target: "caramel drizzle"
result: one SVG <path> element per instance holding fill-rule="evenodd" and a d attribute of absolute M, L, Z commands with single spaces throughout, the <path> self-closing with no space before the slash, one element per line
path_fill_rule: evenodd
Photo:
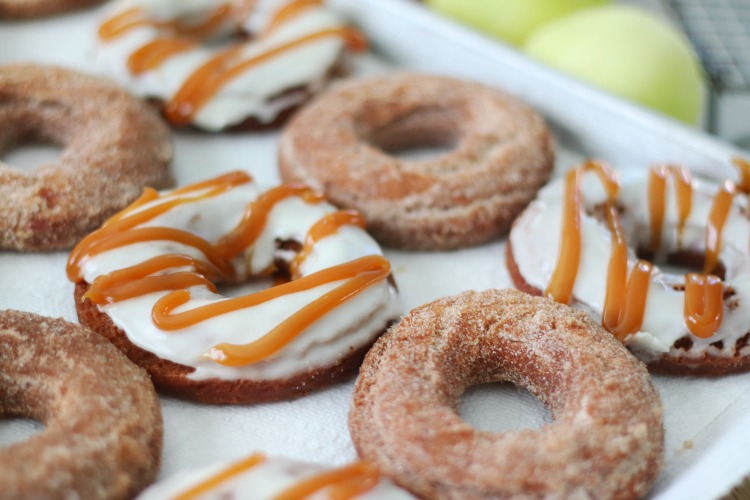
<path fill-rule="evenodd" d="M 268 215 L 276 204 L 292 196 L 297 196 L 309 203 L 320 203 L 324 199 L 322 195 L 313 191 L 307 187 L 290 185 L 281 185 L 263 193 L 254 201 L 247 208 L 240 223 L 229 233 L 220 239 L 215 245 L 216 252 L 228 259 L 237 255 L 252 244 L 260 235 L 266 224 Z"/>
<path fill-rule="evenodd" d="M 661 248 L 662 231 L 666 202 L 666 179 L 669 175 L 673 180 L 677 204 L 678 217 L 677 234 L 678 247 L 682 246 L 684 227 L 692 208 L 692 179 L 690 173 L 686 168 L 679 166 L 659 166 L 651 169 L 649 174 L 648 189 L 648 195 L 651 237 L 650 242 L 650 250 L 655 253 Z"/>
<path fill-rule="evenodd" d="M 260 54 L 247 58 L 242 57 L 246 44 L 235 45 L 217 54 L 195 70 L 186 80 L 171 100 L 166 103 L 164 112 L 169 121 L 178 126 L 188 125 L 199 110 L 228 83 L 253 67 L 291 50 L 324 38 L 341 37 L 350 50 L 363 51 L 367 49 L 367 41 L 361 33 L 348 27 L 326 29 L 306 35 L 271 48 Z M 168 29 L 179 36 L 156 39 L 139 48 L 128 59 L 129 70 L 136 75 L 157 68 L 174 55 L 190 50 L 198 45 L 194 39 L 212 35 L 230 15 L 230 5 L 223 5 L 217 9 L 211 17 L 203 23 L 193 26 L 174 21 L 160 21 L 148 18 L 141 9 L 131 8 L 105 21 L 99 28 L 99 37 L 105 40 L 117 37 L 134 28 L 145 25 Z M 285 5 L 276 12 L 265 31 L 264 37 L 289 20 L 309 8 L 322 5 L 322 0 L 296 0 Z"/>
<path fill-rule="evenodd" d="M 716 268 L 721 247 L 723 229 L 733 203 L 733 199 L 736 192 L 735 186 L 732 181 L 726 180 L 721 186 L 713 201 L 706 228 L 705 257 L 703 272 L 710 273 Z"/>
<path fill-rule="evenodd" d="M 301 499 L 327 488 L 327 497 L 331 500 L 347 500 L 367 492 L 376 486 L 379 480 L 379 471 L 372 465 L 363 461 L 359 461 L 336 469 L 322 471 L 309 477 L 303 479 L 274 496 L 274 500 L 296 500 Z M 257 453 L 229 466 L 175 497 L 174 500 L 192 500 L 216 488 L 220 485 L 236 476 L 252 469 L 267 461 L 265 454 Z"/>
<path fill-rule="evenodd" d="M 550 280 L 544 294 L 547 297 L 560 303 L 569 304 L 572 297 L 572 293 L 578 273 L 581 249 L 581 229 L 580 225 L 581 215 L 581 191 L 580 187 L 583 175 L 587 171 L 594 171 L 598 176 L 607 194 L 609 200 L 614 200 L 619 189 L 619 184 L 613 170 L 598 162 L 590 161 L 577 168 L 570 170 L 566 173 L 561 242 L 558 259 Z"/>
<path fill-rule="evenodd" d="M 366 492 L 375 487 L 379 479 L 378 470 L 372 465 L 362 460 L 339 468 L 325 471 L 305 479 L 276 495 L 273 500 L 296 500 L 301 499 L 327 488 L 327 498 L 334 500 L 348 500 Z"/>
<path fill-rule="evenodd" d="M 294 258 L 290 266 L 290 274 L 293 280 L 299 278 L 300 274 L 300 267 L 313 250 L 316 243 L 320 240 L 334 233 L 338 232 L 339 228 L 344 225 L 351 225 L 365 229 L 365 222 L 364 218 L 360 213 L 353 210 L 344 210 L 332 214 L 328 214 L 322 219 L 312 226 L 307 235 L 302 249 Z"/>
<path fill-rule="evenodd" d="M 284 295 L 305 291 L 335 281 L 346 280 L 344 283 L 306 305 L 257 340 L 246 344 L 233 344 L 223 343 L 215 346 L 204 354 L 205 357 L 225 366 L 240 366 L 257 362 L 270 356 L 282 348 L 318 319 L 372 285 L 386 278 L 390 273 L 390 263 L 380 255 L 370 255 L 336 266 L 319 271 L 303 278 L 249 295 L 220 301 L 179 313 L 173 313 L 174 309 L 186 303 L 192 297 L 188 290 L 173 291 L 158 300 L 152 312 L 152 320 L 161 330 L 175 330 L 194 325 L 212 317 L 264 303 Z"/>
<path fill-rule="evenodd" d="M 280 26 L 289 20 L 297 16 L 304 11 L 310 8 L 322 6 L 323 4 L 322 0 L 296 0 L 286 4 L 276 11 L 273 17 L 264 29 L 263 36 L 266 36 Z"/>
<path fill-rule="evenodd" d="M 174 497 L 174 500 L 192 500 L 214 489 L 222 483 L 267 461 L 265 454 L 256 453 L 240 461 L 233 464 L 201 482 L 188 490 Z"/>
<path fill-rule="evenodd" d="M 141 9 L 136 7 L 126 10 L 105 21 L 98 30 L 98 36 L 103 40 L 108 40 L 118 37 L 135 28 L 143 26 L 151 26 L 162 29 L 167 29 L 179 35 L 199 38 L 203 38 L 213 35 L 231 15 L 231 8 L 229 4 L 224 4 L 216 9 L 209 18 L 200 24 L 189 25 L 176 21 L 161 21 L 147 17 L 145 12 Z"/>
<path fill-rule="evenodd" d="M 198 110 L 232 80 L 253 67 L 283 53 L 317 40 L 332 37 L 341 37 L 350 49 L 356 51 L 366 50 L 367 44 L 366 40 L 359 31 L 346 27 L 327 29 L 312 33 L 271 48 L 260 54 L 245 59 L 241 57 L 244 47 L 242 45 L 230 48 L 216 55 L 201 66 L 189 76 L 175 95 L 165 106 L 165 115 L 173 125 L 188 125 Z"/>
<path fill-rule="evenodd" d="M 274 206 L 284 199 L 296 196 L 310 203 L 321 202 L 321 196 L 304 187 L 294 186 L 280 186 L 264 193 L 248 205 L 242 219 L 234 230 L 213 244 L 190 232 L 174 228 L 160 227 L 135 227 L 178 205 L 215 196 L 248 180 L 248 176 L 234 173 L 168 193 L 164 202 L 143 209 L 146 200 L 154 201 L 154 195 L 148 192 L 132 206 L 108 221 L 102 228 L 85 239 L 73 250 L 68 265 L 68 275 L 73 282 L 81 278 L 82 264 L 86 257 L 139 242 L 159 240 L 170 240 L 194 247 L 205 255 L 210 263 L 203 263 L 184 255 L 166 255 L 150 259 L 139 264 L 98 277 L 85 295 L 99 305 L 109 304 L 158 291 L 170 291 L 157 301 L 152 310 L 152 318 L 156 326 L 163 330 L 183 329 L 219 315 L 254 306 L 283 296 L 342 280 L 346 281 L 293 314 L 258 340 L 244 345 L 219 344 L 204 355 L 221 364 L 236 366 L 252 363 L 268 357 L 282 348 L 319 318 L 390 274 L 390 263 L 380 255 L 370 255 L 253 294 L 221 301 L 176 314 L 173 310 L 191 299 L 189 287 L 203 284 L 216 293 L 216 288 L 208 278 L 225 278 L 234 276 L 230 260 L 249 246 L 259 237 Z M 341 211 L 324 217 L 310 228 L 301 251 L 290 266 L 293 277 L 298 278 L 300 267 L 318 241 L 337 232 L 344 225 L 364 226 L 364 219 L 354 211 Z M 192 269 L 168 274 L 154 274 L 181 267 Z"/>
<path fill-rule="evenodd" d="M 216 288 L 207 277 L 218 278 L 222 275 L 221 270 L 212 265 L 181 254 L 169 254 L 152 258 L 137 265 L 114 271 L 96 278 L 84 296 L 99 305 L 109 304 L 133 298 L 148 293 L 167 290 L 175 290 L 187 284 L 191 286 L 203 284 L 216 293 Z M 195 271 L 154 276 L 150 275 L 179 267 L 188 267 Z M 177 274 L 178 278 L 169 278 Z"/>
<path fill-rule="evenodd" d="M 128 68 L 132 74 L 138 75 L 154 69 L 162 65 L 168 59 L 177 54 L 194 49 L 198 45 L 194 40 L 175 38 L 160 38 L 152 41 L 141 47 L 130 55 L 128 59 Z"/>
<path fill-rule="evenodd" d="M 613 202 L 609 202 L 607 208 L 608 223 L 612 238 L 612 249 L 608 269 L 605 300 L 602 315 L 602 326 L 615 335 L 618 339 L 622 340 L 629 334 L 639 331 L 644 315 L 652 268 L 652 264 L 644 260 L 638 260 L 628 277 L 628 261 L 627 248 L 619 219 L 619 215 Z"/>
<path fill-rule="evenodd" d="M 686 277 L 684 311 L 685 321 L 691 333 L 699 338 L 710 338 L 719 328 L 723 319 L 723 290 L 722 281 L 714 275 L 703 275 L 695 273 L 689 273 Z"/>
<path fill-rule="evenodd" d="M 735 157 L 732 159 L 732 163 L 738 171 L 739 175 L 739 180 L 736 184 L 737 189 L 741 192 L 746 194 L 750 193 L 750 162 L 740 157 Z"/>
<path fill-rule="evenodd" d="M 557 263 L 544 295 L 560 302 L 569 303 L 579 268 L 581 241 L 581 196 L 580 187 L 582 174 L 588 170 L 596 170 L 608 194 L 606 206 L 608 226 L 612 235 L 612 248 L 608 269 L 605 302 L 602 314 L 602 325 L 620 339 L 640 330 L 645 312 L 652 264 L 644 260 L 637 261 L 628 279 L 627 249 L 615 202 L 619 187 L 612 171 L 602 164 L 590 162 L 567 173 L 565 184 L 561 244 Z M 719 329 L 723 316 L 723 286 L 720 279 L 713 275 L 689 273 L 686 277 L 685 298 L 683 316 L 690 332 L 700 338 L 708 338 Z M 657 249 L 660 245 L 665 203 L 666 175 L 672 175 L 675 182 L 678 211 L 678 238 L 680 238 L 691 209 L 692 199 L 692 186 L 689 173 L 680 167 L 657 167 L 651 171 L 649 179 L 649 213 L 651 224 L 651 247 Z M 726 181 L 714 198 L 706 231 L 706 258 L 704 273 L 711 271 L 717 264 L 721 241 L 721 233 L 731 207 L 735 190 L 732 182 Z"/>
<path fill-rule="evenodd" d="M 240 185 L 248 183 L 253 179 L 244 172 L 232 172 L 213 179 L 175 190 L 161 197 L 153 190 L 147 187 L 142 196 L 128 207 L 108 220 L 101 228 L 82 239 L 72 251 L 67 263 L 67 275 L 70 281 L 76 282 L 82 280 L 82 267 L 85 258 L 119 246 L 150 239 L 169 239 L 186 244 L 192 244 L 203 251 L 209 252 L 208 258 L 227 275 L 233 275 L 228 262 L 222 262 L 221 254 L 213 250 L 208 242 L 190 233 L 174 229 L 148 228 L 140 228 L 133 234 L 128 234 L 137 226 L 147 222 L 179 205 L 190 203 L 217 196 Z M 145 204 L 165 198 L 165 200 L 146 209 L 140 210 Z"/>

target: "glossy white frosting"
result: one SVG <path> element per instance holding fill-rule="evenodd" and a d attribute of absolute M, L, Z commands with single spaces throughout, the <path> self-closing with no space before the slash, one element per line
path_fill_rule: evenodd
<path fill-rule="evenodd" d="M 683 357 L 686 351 L 673 348 L 675 341 L 688 334 L 694 345 L 686 355 L 700 357 L 707 353 L 712 356 L 733 356 L 736 341 L 750 330 L 750 223 L 746 215 L 747 198 L 737 194 L 724 229 L 719 259 L 726 267 L 725 287 L 731 287 L 737 294 L 725 303 L 723 322 L 719 330 L 711 337 L 704 339 L 691 335 L 683 319 L 684 293 L 673 289 L 672 285 L 685 283 L 684 276 L 665 272 L 656 265 L 652 273 L 641 331 L 626 338 L 625 342 L 632 350 L 646 361 L 670 352 Z M 547 185 L 515 223 L 509 237 L 512 246 L 514 259 L 524 280 L 539 291 L 546 288 L 556 263 L 560 246 L 564 181 L 560 179 Z M 611 252 L 611 232 L 590 213 L 593 207 L 606 201 L 605 193 L 594 173 L 590 172 L 585 175 L 583 189 L 582 244 L 578 276 L 573 290 L 574 306 L 587 310 L 600 322 L 604 304 L 607 270 Z M 629 251 L 629 270 L 637 261 L 634 250 L 637 246 L 646 247 L 650 237 L 647 189 L 647 171 L 632 170 L 621 173 L 621 186 L 617 204 L 626 208 L 621 218 Z M 694 180 L 691 212 L 685 224 L 681 249 L 703 253 L 705 249 L 706 223 L 718 185 Z M 673 182 L 668 175 L 661 255 L 677 251 L 677 207 Z M 723 342 L 722 350 L 709 344 Z M 744 347 L 741 354 L 750 354 L 750 347 Z"/>
<path fill-rule="evenodd" d="M 282 349 L 267 359 L 241 367 L 225 366 L 201 356 L 219 343 L 246 344 L 259 338 L 301 308 L 343 282 L 328 283 L 306 291 L 285 295 L 253 307 L 220 315 L 184 329 L 173 331 L 161 331 L 151 319 L 153 304 L 168 292 L 157 292 L 98 307 L 126 333 L 131 342 L 161 358 L 196 368 L 189 376 L 194 379 L 284 379 L 295 374 L 334 364 L 352 350 L 367 345 L 381 332 L 387 323 L 400 317 L 401 307 L 394 287 L 384 279 L 359 293 L 312 324 Z M 265 227 L 255 242 L 232 262 L 240 282 L 269 270 L 277 256 L 289 261 L 292 252 L 277 249 L 277 240 L 304 241 L 308 230 L 326 214 L 338 211 L 330 203 L 308 203 L 297 197 L 289 197 L 278 203 L 270 212 Z M 138 227 L 153 226 L 186 229 L 212 243 L 237 226 L 247 205 L 264 191 L 254 183 L 238 186 L 218 196 L 177 206 Z M 360 227 L 346 225 L 337 232 L 318 241 L 300 267 L 302 277 L 368 255 L 383 255 L 377 243 Z M 139 263 L 156 256 L 175 253 L 189 255 L 206 262 L 206 257 L 196 248 L 170 241 L 151 241 L 132 244 L 87 257 L 82 262 L 82 275 L 89 284 L 98 276 Z M 190 288 L 192 299 L 174 312 L 228 299 L 223 295 L 214 293 L 204 286 Z M 139 211 L 168 200 L 170 196 L 143 206 Z"/>
<path fill-rule="evenodd" d="M 326 83 L 330 69 L 334 66 L 344 50 L 344 41 L 339 37 L 326 37 L 307 43 L 253 66 L 232 80 L 204 105 L 193 118 L 193 124 L 206 130 L 217 131 L 240 123 L 250 116 L 264 123 L 273 121 L 282 110 L 300 103 L 308 92 L 292 92 L 280 99 L 275 99 L 293 88 L 316 92 Z M 130 55 L 151 41 L 164 36 L 163 30 L 152 26 L 139 26 L 109 40 L 97 39 L 96 62 L 100 71 L 116 80 L 138 96 L 168 101 L 177 93 L 186 79 L 199 67 L 231 43 L 205 45 L 171 56 L 161 66 L 134 76 L 126 66 Z M 326 7 L 312 7 L 289 19 L 268 35 L 243 43 L 242 59 L 246 59 L 266 52 L 285 43 L 325 29 L 342 27 L 346 24 L 339 15 Z M 113 4 L 104 19 L 109 19 L 131 8 L 142 8 L 149 17 L 162 20 L 182 19 L 189 16 L 207 18 L 220 5 L 234 3 L 230 1 L 202 0 L 122 0 Z M 240 30 L 257 31 L 259 24 L 268 22 L 269 12 L 273 12 L 286 2 L 265 0 L 261 5 L 260 15 L 231 20 L 225 25 L 225 30 L 230 32 Z"/>
<path fill-rule="evenodd" d="M 270 500 L 285 490 L 305 479 L 333 468 L 289 459 L 271 457 L 265 461 L 223 482 L 207 493 L 195 498 L 200 500 L 238 498 L 251 498 L 255 500 Z M 181 471 L 150 487 L 139 496 L 138 500 L 160 500 L 171 499 L 232 466 L 232 461 L 194 470 Z M 395 485 L 389 479 L 381 477 L 377 485 L 369 491 L 355 497 L 359 500 L 404 500 L 416 498 L 405 490 Z M 305 498 L 312 500 L 329 498 L 324 494 L 317 493 Z"/>

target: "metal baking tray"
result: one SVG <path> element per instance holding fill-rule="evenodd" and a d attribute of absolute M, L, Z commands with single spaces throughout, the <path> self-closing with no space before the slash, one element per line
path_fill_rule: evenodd
<path fill-rule="evenodd" d="M 498 86 L 522 98 L 542 113 L 553 127 L 558 147 L 556 169 L 558 173 L 589 155 L 606 160 L 620 168 L 644 168 L 653 162 L 679 162 L 710 178 L 735 177 L 729 158 L 742 152 L 703 133 L 613 97 L 528 60 L 515 50 L 435 15 L 419 4 L 408 0 L 330 0 L 333 5 L 348 14 L 371 38 L 375 55 L 362 63 L 360 72 L 420 71 L 458 76 Z M 340 465 L 356 456 L 347 431 L 346 420 L 353 380 L 294 401 L 240 407 L 199 405 L 167 397 L 161 398 L 166 423 L 162 475 L 186 468 L 231 459 L 256 451 Z M 666 408 L 666 465 L 651 495 L 655 498 L 718 498 L 750 472 L 745 453 L 750 445 L 750 374 L 712 379 L 656 376 L 654 380 Z M 406 310 L 438 297 L 466 290 L 509 286 L 503 259 L 503 240 L 477 247 L 453 252 L 404 252 L 387 249 Z M 278 182 L 276 163 L 277 133 L 214 135 L 178 131 L 174 133 L 175 149 L 174 172 L 179 184 L 183 185 L 229 170 L 243 167 L 265 184 Z M 0 22 L 0 63 L 15 61 L 54 63 L 92 71 L 91 54 L 98 12 L 93 10 L 46 20 L 25 22 Z M 76 320 L 71 286 L 64 274 L 67 252 L 31 254 L 0 252 L 0 308 L 15 308 Z M 542 405 L 532 397 L 505 384 L 470 389 L 461 404 L 460 414 L 470 422 L 488 431 L 542 425 L 550 419 Z M 23 438 L 41 426 L 21 421 L 0 421 L 0 444 Z M 22 152 L 33 159 L 50 154 L 33 150 Z"/>

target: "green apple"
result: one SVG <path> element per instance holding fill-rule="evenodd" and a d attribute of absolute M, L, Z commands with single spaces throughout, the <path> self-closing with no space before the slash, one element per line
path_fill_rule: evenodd
<path fill-rule="evenodd" d="M 519 46 L 531 32 L 544 24 L 579 9 L 608 3 L 610 0 L 424 0 L 427 5 L 446 15 L 483 31 L 493 36 Z"/>
<path fill-rule="evenodd" d="M 671 25 L 649 11 L 630 6 L 611 5 L 582 10 L 546 25 L 538 30 L 528 39 L 523 48 L 530 56 L 611 92 L 653 108 L 690 124 L 695 124 L 700 117 L 706 95 L 703 75 L 696 57 L 687 39 Z"/>

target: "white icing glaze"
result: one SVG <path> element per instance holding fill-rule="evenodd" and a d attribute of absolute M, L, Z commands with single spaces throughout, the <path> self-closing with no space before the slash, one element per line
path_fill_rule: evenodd
<path fill-rule="evenodd" d="M 196 368 L 190 377 L 199 380 L 212 378 L 231 379 L 284 379 L 313 369 L 332 365 L 352 350 L 368 344 L 381 332 L 386 324 L 400 316 L 401 310 L 395 288 L 385 280 L 380 280 L 317 320 L 279 351 L 262 361 L 239 367 L 226 366 L 201 356 L 216 345 L 222 343 L 245 344 L 258 339 L 299 309 L 345 281 L 327 283 L 305 291 L 285 295 L 252 307 L 220 315 L 181 330 L 163 331 L 156 326 L 151 317 L 153 305 L 168 292 L 158 292 L 99 306 L 128 337 L 134 344 L 164 359 Z M 326 202 L 308 203 L 295 195 L 278 202 L 268 215 L 265 226 L 256 241 L 232 262 L 238 281 L 244 281 L 271 268 L 276 258 L 290 259 L 294 252 L 277 250 L 277 241 L 304 241 L 310 228 L 326 215 L 338 210 Z M 247 205 L 264 192 L 254 182 L 235 187 L 219 195 L 179 205 L 137 227 L 168 227 L 188 230 L 213 243 L 237 226 Z M 335 233 L 318 241 L 300 267 L 301 277 L 369 255 L 383 255 L 377 243 L 363 230 L 356 226 L 344 225 Z M 82 277 L 90 284 L 99 276 L 140 263 L 155 256 L 176 253 L 189 255 L 206 262 L 206 258 L 201 251 L 185 244 L 159 240 L 131 244 L 86 257 L 82 261 Z M 190 287 L 192 299 L 174 311 L 178 312 L 228 299 L 222 295 L 214 293 L 204 286 Z M 131 215 L 175 198 L 194 197 L 202 191 L 187 194 L 168 195 L 132 211 Z M 160 274 L 175 272 L 183 269 L 170 269 Z"/>
<path fill-rule="evenodd" d="M 305 479 L 331 469 L 330 467 L 283 458 L 268 458 L 267 460 L 221 483 L 205 494 L 195 499 L 249 498 L 247 493 L 252 492 L 251 498 L 255 500 L 270 500 L 285 490 Z M 137 499 L 141 500 L 160 500 L 174 498 L 231 466 L 232 462 L 197 469 L 182 471 L 171 476 L 145 490 Z M 381 499 L 404 500 L 416 498 L 386 478 L 381 477 L 375 487 L 355 498 L 359 500 L 372 500 Z M 305 498 L 312 500 L 328 498 L 325 494 L 317 493 Z"/>
<path fill-rule="evenodd" d="M 689 334 L 694 346 L 686 354 L 701 358 L 706 352 L 713 356 L 733 356 L 736 341 L 750 330 L 750 260 L 750 222 L 744 214 L 747 208 L 747 198 L 737 194 L 724 228 L 719 260 L 726 266 L 725 286 L 735 290 L 735 296 L 725 303 L 723 321 L 718 331 L 713 336 L 703 339 L 690 334 L 683 317 L 684 293 L 673 289 L 671 285 L 684 284 L 684 276 L 664 272 L 656 265 L 652 273 L 641 331 L 626 338 L 625 343 L 646 362 L 667 352 L 684 357 L 687 352 L 673 348 L 675 341 Z M 518 270 L 527 283 L 540 290 L 545 289 L 551 277 L 558 255 L 561 233 L 564 180 L 560 179 L 542 189 L 537 198 L 517 220 L 509 236 Z M 582 243 L 579 272 L 573 291 L 574 305 L 590 312 L 599 320 L 604 306 L 606 279 L 611 250 L 611 234 L 608 228 L 591 215 L 592 208 L 605 202 L 605 193 L 594 173 L 588 172 L 582 186 L 584 208 L 581 220 Z M 621 218 L 629 250 L 628 269 L 632 269 L 636 259 L 633 248 L 647 246 L 650 238 L 647 186 L 647 172 L 640 170 L 622 172 L 618 205 L 626 208 Z M 694 180 L 691 212 L 685 224 L 681 249 L 702 254 L 705 250 L 706 225 L 714 196 L 718 189 L 716 185 Z M 677 206 L 673 180 L 667 175 L 666 204 L 660 255 L 677 251 Z M 722 340 L 723 350 L 709 345 Z M 735 301 L 744 307 L 732 307 Z"/>
<path fill-rule="evenodd" d="M 228 83 L 201 108 L 193 118 L 193 124 L 206 130 L 217 131 L 239 123 L 249 117 L 253 117 L 264 123 L 272 122 L 282 110 L 300 103 L 308 92 L 298 91 L 282 96 L 287 90 L 300 89 L 314 93 L 325 85 L 329 71 L 336 63 L 345 47 L 341 37 L 325 37 L 286 51 L 248 69 Z M 163 30 L 152 26 L 139 26 L 111 39 L 97 41 L 96 60 L 100 71 L 118 81 L 136 95 L 168 101 L 177 93 L 186 79 L 199 67 L 226 47 L 202 46 L 172 56 L 158 67 L 138 75 L 131 74 L 127 64 L 130 55 L 151 41 L 164 36 Z M 339 15 L 325 7 L 311 7 L 286 21 L 267 35 L 243 43 L 242 59 L 246 59 L 269 51 L 283 44 L 326 29 L 344 27 L 345 23 Z M 209 17 L 220 5 L 231 5 L 237 2 L 209 0 L 121 0 L 111 7 L 106 20 L 133 8 L 143 9 L 148 17 L 161 20 Z M 224 31 L 231 32 L 243 29 L 256 33 L 259 23 L 267 23 L 273 12 L 286 3 L 279 0 L 261 2 L 259 15 L 241 19 L 234 18 L 225 23 Z"/>

